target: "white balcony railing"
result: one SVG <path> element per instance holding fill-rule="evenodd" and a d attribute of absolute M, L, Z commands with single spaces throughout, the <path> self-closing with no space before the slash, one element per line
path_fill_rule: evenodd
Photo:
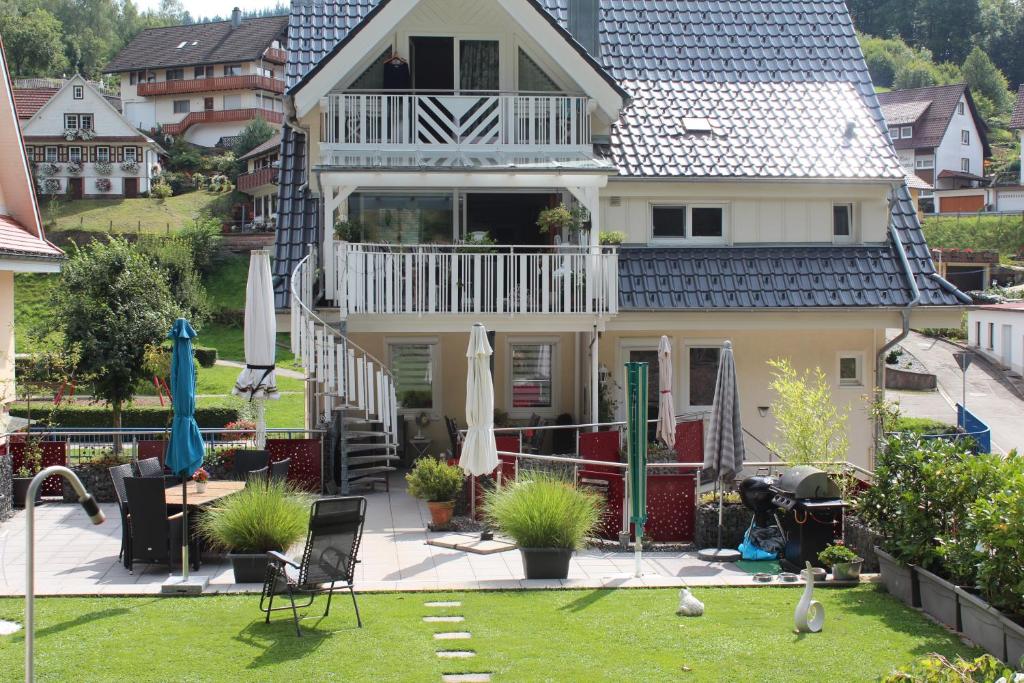
<path fill-rule="evenodd" d="M 343 317 L 353 314 L 468 314 L 524 315 L 569 314 L 614 315 L 617 311 L 618 283 L 616 247 L 580 247 L 396 245 L 336 242 L 335 247 L 335 267 L 326 274 L 335 281 L 327 286 L 334 296 Z"/>
<path fill-rule="evenodd" d="M 587 97 L 543 94 L 366 94 L 347 93 L 329 95 L 321 100 L 321 143 L 340 149 L 417 149 L 425 146 L 444 149 L 499 150 L 586 150 L 591 144 L 589 101 Z"/>

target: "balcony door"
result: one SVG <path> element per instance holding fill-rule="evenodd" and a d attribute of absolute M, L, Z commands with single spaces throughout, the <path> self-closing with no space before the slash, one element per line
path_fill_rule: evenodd
<path fill-rule="evenodd" d="M 541 211 L 557 204 L 560 198 L 558 194 L 544 193 L 491 193 L 469 192 L 465 196 L 465 223 L 467 236 L 474 232 L 487 232 L 496 243 L 510 245 L 546 245 L 552 243 L 553 236 L 541 233 L 537 225 L 537 218 Z"/>
<path fill-rule="evenodd" d="M 499 42 L 495 40 L 464 40 L 451 37 L 415 36 L 410 38 L 410 57 L 413 87 L 418 90 L 430 90 L 453 92 L 457 89 L 461 92 L 498 91 L 500 87 L 499 56 Z"/>

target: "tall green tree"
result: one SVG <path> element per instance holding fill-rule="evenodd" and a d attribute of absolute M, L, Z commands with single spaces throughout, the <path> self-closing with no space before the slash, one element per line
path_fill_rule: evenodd
<path fill-rule="evenodd" d="M 33 77 L 61 76 L 67 70 L 68 62 L 64 53 L 64 39 L 61 22 L 51 13 L 44 9 L 36 7 L 23 14 L 12 4 L 0 10 L 0 30 L 14 77 L 18 78 Z"/>
<path fill-rule="evenodd" d="M 981 12 L 978 0 L 917 0 L 906 4 L 915 4 L 914 43 L 931 50 L 937 61 L 949 61 L 960 63 L 969 53 L 973 45 L 974 37 L 979 28 Z"/>
<path fill-rule="evenodd" d="M 111 405 L 115 427 L 121 427 L 122 406 L 133 398 L 135 386 L 146 377 L 145 351 L 147 346 L 162 342 L 178 312 L 164 272 L 122 238 L 111 238 L 108 242 L 93 241 L 85 247 L 75 250 L 63 268 L 52 298 L 50 328 L 60 332 L 68 348 L 78 348 L 81 354 L 79 370 L 91 380 L 96 397 Z"/>
<path fill-rule="evenodd" d="M 1007 112 L 1012 105 L 1007 78 L 980 47 L 975 47 L 966 58 L 961 68 L 963 79 L 972 90 L 990 100 L 994 106 L 997 114 Z"/>
<path fill-rule="evenodd" d="M 247 124 L 239 134 L 233 147 L 233 151 L 236 157 L 240 157 L 270 139 L 275 133 L 275 129 L 261 117 L 256 117 Z"/>

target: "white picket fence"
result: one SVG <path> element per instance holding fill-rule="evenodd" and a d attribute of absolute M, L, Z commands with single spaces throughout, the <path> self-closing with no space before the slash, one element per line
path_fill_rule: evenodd
<path fill-rule="evenodd" d="M 388 367 L 320 318 L 314 311 L 314 297 L 316 282 L 316 253 L 312 251 L 299 264 L 293 272 L 291 282 L 291 339 L 293 353 L 300 359 L 308 380 L 313 383 L 317 417 L 328 423 L 335 410 L 346 409 L 349 417 L 361 418 L 368 422 L 380 422 L 388 444 L 397 442 L 397 402 L 394 378 Z"/>
<path fill-rule="evenodd" d="M 545 150 L 588 149 L 592 143 L 588 97 L 541 94 L 420 94 L 338 93 L 321 99 L 321 143 L 341 148 L 412 148 L 421 146 L 501 150 L 509 148 Z"/>
<path fill-rule="evenodd" d="M 335 265 L 326 275 L 334 280 L 327 288 L 328 294 L 334 297 L 344 318 L 351 314 L 496 314 L 500 315 L 563 314 L 612 315 L 617 312 L 618 288 L 617 247 L 560 246 L 556 247 L 538 247 L 451 245 L 405 245 L 335 242 Z"/>

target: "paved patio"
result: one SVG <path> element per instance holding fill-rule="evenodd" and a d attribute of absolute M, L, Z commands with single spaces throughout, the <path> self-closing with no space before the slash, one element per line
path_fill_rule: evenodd
<path fill-rule="evenodd" d="M 644 577 L 632 578 L 633 554 L 587 550 L 575 554 L 567 581 L 525 580 L 518 551 L 479 555 L 427 545 L 429 513 L 425 505 L 406 494 L 401 476 L 393 476 L 390 494 L 380 491 L 368 495 L 368 509 L 356 585 L 360 592 L 378 591 L 548 588 L 645 587 L 753 584 L 750 575 L 733 566 L 704 563 L 692 552 L 650 552 L 644 554 Z M 130 575 L 117 558 L 120 542 L 120 518 L 114 505 L 103 505 L 108 520 L 101 526 L 92 526 L 78 505 L 47 503 L 36 509 L 36 590 L 39 595 L 154 594 L 169 574 L 166 566 L 137 564 L 135 573 Z M 25 565 L 25 513 L 21 510 L 15 517 L 0 525 L 0 595 L 23 595 Z M 210 576 L 209 592 L 259 592 L 259 584 L 234 584 L 230 566 L 224 558 L 206 556 L 200 574 Z"/>

